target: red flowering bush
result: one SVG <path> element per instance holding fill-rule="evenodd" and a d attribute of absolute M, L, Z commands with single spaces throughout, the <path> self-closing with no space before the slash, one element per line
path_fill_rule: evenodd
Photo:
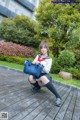
<path fill-rule="evenodd" d="M 36 53 L 36 50 L 34 48 L 30 47 L 28 47 L 21 45 L 10 42 L 8 42 L 0 41 L 0 55 L 7 55 L 14 56 L 27 57 L 27 58 L 30 57 L 34 57 Z"/>

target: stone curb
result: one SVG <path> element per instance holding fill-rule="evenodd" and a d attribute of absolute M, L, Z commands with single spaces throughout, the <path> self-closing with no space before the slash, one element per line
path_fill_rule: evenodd
<path fill-rule="evenodd" d="M 18 72 L 23 73 L 23 71 L 13 68 L 6 66 L 0 65 L 0 67 L 10 70 Z"/>
<path fill-rule="evenodd" d="M 75 86 L 75 85 L 66 84 L 55 80 L 52 81 L 52 82 L 57 84 L 63 86 L 70 88 L 78 89 L 80 92 L 80 88 Z M 10 70 L 15 71 L 21 73 L 23 73 L 23 71 L 16 69 L 8 67 L 9 66 L 4 66 L 0 65 L 0 67 Z"/>
<path fill-rule="evenodd" d="M 80 92 L 80 88 L 74 85 L 67 84 L 54 80 L 53 81 L 53 82 L 59 85 L 64 86 L 69 88 L 78 89 Z"/>

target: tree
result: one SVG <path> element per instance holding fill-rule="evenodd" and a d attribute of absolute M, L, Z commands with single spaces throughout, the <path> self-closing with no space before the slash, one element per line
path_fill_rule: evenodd
<path fill-rule="evenodd" d="M 68 49 L 72 49 L 75 54 L 76 60 L 76 62 L 79 66 L 80 62 L 80 27 L 79 25 L 76 29 L 72 29 L 74 30 L 72 31 L 70 36 L 70 40 L 67 44 Z M 71 46 L 70 47 L 70 45 L 71 45 Z"/>
<path fill-rule="evenodd" d="M 36 18 L 38 21 L 40 25 L 41 29 L 40 37 L 43 39 L 46 38 L 51 41 L 52 45 L 51 49 L 52 49 L 54 55 L 57 56 L 59 55 L 57 54 L 59 54 L 61 50 L 63 50 L 67 48 L 67 44 L 70 40 L 70 33 L 71 33 L 73 29 L 77 28 L 80 24 L 80 4 L 53 4 L 52 5 L 51 0 L 41 0 L 40 3 L 40 5 L 37 10 Z"/>
<path fill-rule="evenodd" d="M 39 43 L 39 41 L 37 39 L 37 35 L 38 27 L 37 22 L 34 21 L 29 18 L 30 17 L 24 16 L 17 16 L 13 19 L 9 18 L 4 18 L 0 24 L 0 37 L 3 39 L 5 39 L 5 41 L 10 41 L 21 44 L 29 46 L 38 47 Z"/>

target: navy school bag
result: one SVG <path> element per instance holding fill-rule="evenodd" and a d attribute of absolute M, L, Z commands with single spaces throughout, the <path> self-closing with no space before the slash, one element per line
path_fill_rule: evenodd
<path fill-rule="evenodd" d="M 37 78 L 41 76 L 43 68 L 43 65 L 39 64 L 33 64 L 31 61 L 27 60 L 26 60 L 24 64 L 24 68 L 23 72 L 27 74 L 29 74 L 35 76 Z"/>

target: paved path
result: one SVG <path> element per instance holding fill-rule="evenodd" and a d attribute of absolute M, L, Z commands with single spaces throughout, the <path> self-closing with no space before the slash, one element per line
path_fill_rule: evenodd
<path fill-rule="evenodd" d="M 39 93 L 34 93 L 31 89 L 31 87 L 27 79 L 27 75 L 26 75 L 21 72 L 15 71 L 16 70 L 6 69 L 0 66 L 0 112 L 8 112 L 8 120 L 80 120 L 80 90 L 76 88 L 63 85 L 55 83 L 53 83 L 56 88 L 59 92 L 62 97 L 62 103 L 61 107 L 56 107 L 55 104 L 55 97 L 50 91 L 43 87 Z"/>

